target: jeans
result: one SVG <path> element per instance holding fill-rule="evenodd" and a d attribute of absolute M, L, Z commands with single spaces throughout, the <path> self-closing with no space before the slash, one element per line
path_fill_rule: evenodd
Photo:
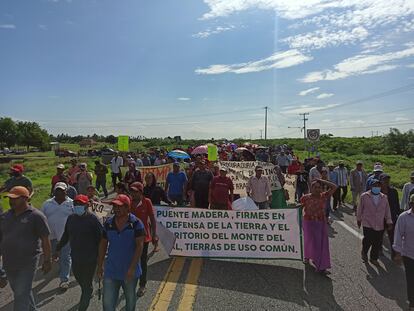
<path fill-rule="evenodd" d="M 378 260 L 379 255 L 379 251 L 381 247 L 382 243 L 383 234 L 383 230 L 379 231 L 377 231 L 371 228 L 365 227 L 363 227 L 363 234 L 364 236 L 362 242 L 363 247 L 362 249 L 362 253 L 366 256 L 368 252 L 371 247 L 370 258 L 372 260 Z"/>
<path fill-rule="evenodd" d="M 62 248 L 60 252 L 59 265 L 59 273 L 60 281 L 63 282 L 68 282 L 69 280 L 70 273 L 71 267 L 71 261 L 70 252 L 71 254 L 70 244 L 68 243 Z M 54 253 L 58 242 L 55 238 L 54 240 L 51 240 L 52 250 Z"/>
<path fill-rule="evenodd" d="M 122 286 L 126 302 L 125 311 L 134 311 L 136 304 L 136 288 L 138 279 L 136 278 L 130 281 L 120 280 L 116 280 L 108 278 L 105 278 L 103 282 L 103 311 L 115 311 L 118 303 L 119 295 L 119 291 Z"/>
<path fill-rule="evenodd" d="M 260 210 L 267 209 L 269 208 L 268 203 L 268 201 L 263 201 L 265 202 L 255 202 L 255 203 Z"/>
<path fill-rule="evenodd" d="M 115 189 L 116 182 L 117 184 L 117 179 L 120 181 L 118 182 L 122 182 L 122 174 L 121 172 L 119 173 L 111 173 L 112 183 L 112 184 Z"/>
<path fill-rule="evenodd" d="M 92 285 L 95 272 L 97 264 L 96 262 L 88 263 L 78 263 L 74 261 L 72 265 L 72 270 L 75 277 L 81 288 L 81 296 L 79 304 L 78 311 L 87 311 L 93 291 L 93 285 Z"/>
<path fill-rule="evenodd" d="M 336 209 L 339 207 L 340 199 L 340 188 L 338 187 L 334 193 L 333 196 L 333 208 Z"/>
<path fill-rule="evenodd" d="M 338 186 L 338 189 L 336 190 L 340 190 L 338 192 L 338 196 L 340 203 L 344 203 L 345 199 L 345 198 L 347 194 L 348 189 L 347 186 Z M 342 191 L 342 196 L 341 194 Z"/>
<path fill-rule="evenodd" d="M 331 209 L 331 197 L 330 197 L 328 198 L 327 198 L 325 206 L 325 215 L 327 220 L 328 220 L 330 215 Z"/>
<path fill-rule="evenodd" d="M 207 191 L 196 191 L 194 192 L 195 206 L 197 208 L 202 208 L 207 209 L 209 205 L 208 198 L 209 192 Z"/>
<path fill-rule="evenodd" d="M 146 287 L 147 279 L 147 268 L 148 256 L 148 252 L 149 242 L 145 242 L 143 248 L 142 254 L 141 257 L 140 262 L 142 273 L 139 280 L 139 286 L 142 287 Z"/>
<path fill-rule="evenodd" d="M 108 192 L 106 186 L 106 179 L 97 179 L 96 182 L 96 189 L 99 193 L 100 188 L 102 187 L 105 197 L 109 196 L 108 195 Z"/>
<path fill-rule="evenodd" d="M 410 307 L 414 307 L 414 260 L 411 258 L 404 256 L 403 255 L 403 259 L 405 270 L 406 276 L 407 292 L 409 304 Z"/>
<path fill-rule="evenodd" d="M 33 263 L 28 265 L 21 269 L 15 270 L 6 270 L 7 277 L 14 296 L 14 311 L 34 311 L 38 310 L 34 299 L 32 288 L 32 283 L 35 275 L 36 263 Z"/>

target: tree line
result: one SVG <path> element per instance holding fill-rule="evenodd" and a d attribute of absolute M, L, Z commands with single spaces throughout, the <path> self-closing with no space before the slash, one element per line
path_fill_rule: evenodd
<path fill-rule="evenodd" d="M 414 130 L 403 132 L 395 128 L 391 128 L 389 133 L 383 136 L 371 137 L 354 137 L 350 138 L 340 137 L 335 137 L 331 134 L 327 134 L 321 135 L 319 142 L 313 145 L 313 150 L 321 152 L 334 152 L 348 156 L 359 154 L 376 155 L 384 154 L 393 155 L 403 155 L 411 158 L 414 157 Z M 49 150 L 49 142 L 54 141 L 62 143 L 79 143 L 86 139 L 91 139 L 95 141 L 110 144 L 117 144 L 117 136 L 111 135 L 106 136 L 97 134 L 89 135 L 77 135 L 73 136 L 66 134 L 51 135 L 36 122 L 20 121 L 16 121 L 6 117 L 0 117 L 0 149 L 6 147 L 10 148 L 17 145 L 29 148 L 34 147 L 44 150 Z M 182 140 L 180 136 L 160 138 L 154 137 L 150 138 L 142 136 L 131 136 L 129 141 L 134 142 L 140 141 L 144 143 L 145 148 L 169 146 L 173 145 L 188 146 L 193 146 L 216 141 L 223 141 L 224 139 L 197 140 L 197 139 Z M 288 139 L 281 139 L 255 140 L 251 142 L 261 145 L 269 146 L 286 144 L 297 150 L 304 150 L 304 142 L 302 138 L 290 138 Z M 240 139 L 234 139 L 235 143 L 241 144 L 246 140 Z M 311 147 L 308 143 L 307 148 Z"/>

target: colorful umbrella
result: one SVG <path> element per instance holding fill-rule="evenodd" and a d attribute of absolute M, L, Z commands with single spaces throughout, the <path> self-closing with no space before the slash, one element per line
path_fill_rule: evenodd
<path fill-rule="evenodd" d="M 190 157 L 187 153 L 181 150 L 173 150 L 167 154 L 169 158 L 170 157 L 176 159 L 189 159 Z"/>
<path fill-rule="evenodd" d="M 244 147 L 240 147 L 236 149 L 235 148 L 235 152 L 239 152 L 238 153 L 245 151 L 248 151 L 248 149 Z"/>
<path fill-rule="evenodd" d="M 208 146 L 206 145 L 201 145 L 197 147 L 191 152 L 192 155 L 201 154 L 207 154 L 208 152 Z"/>

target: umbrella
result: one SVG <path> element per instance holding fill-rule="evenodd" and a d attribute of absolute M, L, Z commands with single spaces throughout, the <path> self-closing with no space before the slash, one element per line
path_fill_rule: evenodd
<path fill-rule="evenodd" d="M 176 159 L 189 159 L 190 157 L 187 153 L 181 150 L 173 150 L 167 154 L 169 158 L 170 157 Z"/>
<path fill-rule="evenodd" d="M 255 161 L 256 159 L 253 153 L 248 150 L 243 150 L 242 153 L 243 156 L 245 161 Z"/>
<path fill-rule="evenodd" d="M 268 149 L 268 147 L 263 146 L 260 146 L 256 147 L 256 149 Z"/>
<path fill-rule="evenodd" d="M 208 152 L 208 146 L 206 145 L 201 145 L 197 147 L 191 152 L 192 155 L 199 154 L 207 154 Z"/>
<path fill-rule="evenodd" d="M 248 151 L 248 149 L 244 147 L 240 147 L 236 149 L 235 148 L 235 152 L 241 153 L 240 152 Z"/>

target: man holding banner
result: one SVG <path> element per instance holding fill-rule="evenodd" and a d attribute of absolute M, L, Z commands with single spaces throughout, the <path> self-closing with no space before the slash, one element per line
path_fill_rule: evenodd
<path fill-rule="evenodd" d="M 231 209 L 229 207 L 233 201 L 233 196 L 234 186 L 232 180 L 226 176 L 228 169 L 224 166 L 219 167 L 219 176 L 214 176 L 210 184 L 209 197 L 210 209 L 220 210 L 224 210 Z"/>
<path fill-rule="evenodd" d="M 266 176 L 262 176 L 264 170 L 263 167 L 258 165 L 255 169 L 255 175 L 249 178 L 246 188 L 247 195 L 251 197 L 259 209 L 267 209 L 272 200 L 272 194 L 270 182 Z"/>

